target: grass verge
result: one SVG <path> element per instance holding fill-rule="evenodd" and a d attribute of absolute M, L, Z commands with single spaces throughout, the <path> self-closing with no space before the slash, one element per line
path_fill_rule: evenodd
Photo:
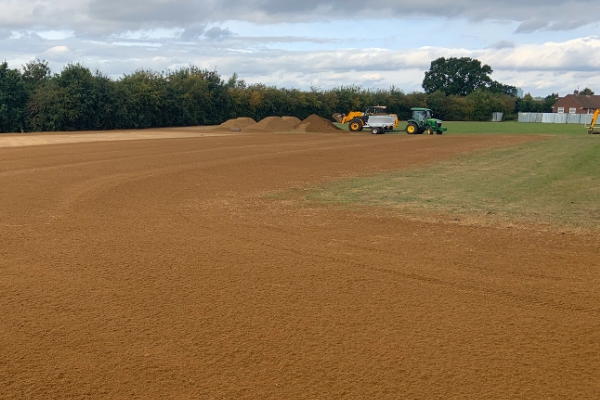
<path fill-rule="evenodd" d="M 515 121 L 499 122 L 472 122 L 444 121 L 443 126 L 449 128 L 445 135 L 464 134 L 534 134 L 557 135 L 575 135 L 579 136 L 587 134 L 587 129 L 583 125 L 573 124 L 532 123 L 520 123 Z M 406 134 L 404 130 L 406 125 L 406 121 L 401 121 L 395 131 L 387 134 Z M 348 130 L 347 124 L 335 124 L 343 130 Z"/>
<path fill-rule="evenodd" d="M 303 192 L 304 200 L 345 205 L 364 205 L 395 209 L 407 216 L 441 215 L 468 223 L 488 225 L 506 224 L 527 225 L 544 225 L 573 229 L 600 230 L 600 142 L 600 138 L 585 136 L 557 136 L 549 140 L 534 142 L 517 146 L 476 152 L 447 161 L 374 176 L 345 179 Z"/>

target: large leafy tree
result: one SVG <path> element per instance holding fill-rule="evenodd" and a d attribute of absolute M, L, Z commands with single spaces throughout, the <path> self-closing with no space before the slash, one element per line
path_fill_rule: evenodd
<path fill-rule="evenodd" d="M 489 75 L 493 72 L 492 68 L 488 65 L 482 65 L 479 60 L 466 57 L 458 58 L 447 58 L 441 57 L 431 62 L 430 70 L 426 72 L 422 86 L 428 94 L 434 93 L 437 91 L 441 91 L 448 95 L 452 95 L 465 96 L 480 88 L 486 88 L 493 82 Z"/>
<path fill-rule="evenodd" d="M 44 77 L 43 68 L 40 80 L 38 74 L 34 74 L 33 80 L 38 82 L 35 92 L 31 95 L 28 107 L 31 119 L 31 124 L 34 130 L 86 130 L 99 128 L 95 123 L 98 119 L 96 114 L 101 110 L 94 76 L 89 69 L 79 64 L 68 64 L 60 74 L 50 78 Z"/>
<path fill-rule="evenodd" d="M 126 100 L 125 108 L 127 111 L 127 127 L 132 128 L 144 128 L 168 126 L 168 115 L 167 111 L 170 101 L 168 82 L 165 78 L 164 74 L 148 70 L 141 69 L 123 77 L 119 82 L 118 86 L 124 93 Z"/>
<path fill-rule="evenodd" d="M 202 70 L 194 65 L 170 73 L 167 78 L 172 99 L 174 103 L 169 106 L 172 124 L 180 126 L 193 125 L 205 125 L 218 124 L 229 117 L 229 104 L 223 103 L 222 97 L 227 95 L 227 89 L 223 85 L 219 76 L 214 71 Z M 228 87 L 235 86 L 236 78 L 231 78 Z"/>
<path fill-rule="evenodd" d="M 27 93 L 19 70 L 9 68 L 7 62 L 0 63 L 0 132 L 19 132 L 25 128 L 25 107 L 27 100 Z"/>
<path fill-rule="evenodd" d="M 63 130 L 87 130 L 95 128 L 93 124 L 94 116 L 98 109 L 97 98 L 97 94 L 95 90 L 95 80 L 91 71 L 80 64 L 68 64 L 56 78 L 57 84 L 62 90 L 63 96 L 62 101 L 69 112 L 65 114 Z"/>
<path fill-rule="evenodd" d="M 41 85 L 45 82 L 52 77 L 51 69 L 48 65 L 48 61 L 37 59 L 26 64 L 22 68 L 22 77 L 29 94 L 31 94 Z"/>
<path fill-rule="evenodd" d="M 58 130 L 77 130 L 110 129 L 124 127 L 126 122 L 122 116 L 124 110 L 122 96 L 118 96 L 115 83 L 98 71 L 94 74 L 87 68 L 79 64 L 68 64 L 60 74 L 51 76 L 44 62 L 37 61 L 24 66 L 24 80 L 29 90 L 34 89 L 30 96 L 28 104 L 29 123 L 33 130 L 51 131 Z"/>

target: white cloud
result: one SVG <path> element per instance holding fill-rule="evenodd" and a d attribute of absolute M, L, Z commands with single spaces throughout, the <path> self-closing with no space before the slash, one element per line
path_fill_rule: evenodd
<path fill-rule="evenodd" d="M 522 32 L 532 32 L 542 29 L 569 30 L 585 24 L 595 23 L 600 12 L 600 3 L 583 0 L 563 0 L 527 2 L 512 0 L 505 1 L 479 0 L 443 1 L 425 0 L 417 2 L 406 0 L 307 0 L 280 1 L 282 0 L 133 0 L 126 1 L 116 0 L 0 0 L 3 12 L 0 16 L 0 26 L 12 29 L 71 29 L 80 34 L 108 34 L 119 31 L 155 28 L 187 28 L 195 25 L 228 20 L 250 21 L 263 24 L 268 23 L 295 22 L 303 21 L 360 20 L 374 17 L 383 20 L 406 20 L 422 17 L 445 17 L 451 19 L 461 18 L 473 21 L 516 21 L 522 23 L 518 30 Z"/>
<path fill-rule="evenodd" d="M 225 77 L 237 72 L 242 80 L 280 86 L 308 88 L 313 85 L 325 88 L 352 83 L 369 87 L 387 87 L 394 85 L 407 91 L 420 90 L 424 72 L 428 69 L 431 61 L 439 57 L 474 57 L 493 67 L 495 80 L 521 87 L 539 96 L 554 91 L 564 92 L 578 86 L 600 89 L 600 39 L 592 35 L 597 31 L 600 2 L 588 2 L 584 0 L 531 2 L 478 0 L 412 2 L 407 0 L 302 0 L 145 0 L 0 0 L 0 53 L 14 68 L 36 57 L 48 60 L 56 73 L 68 62 L 81 62 L 92 69 L 99 68 L 114 78 L 141 68 L 161 70 L 194 64 L 211 70 L 215 68 Z"/>
<path fill-rule="evenodd" d="M 39 58 L 48 60 L 56 73 L 67 63 L 78 61 L 92 69 L 98 68 L 115 78 L 143 67 L 156 70 L 174 69 L 192 64 L 211 70 L 216 69 L 225 78 L 236 72 L 243 79 L 250 83 L 261 83 L 283 87 L 307 88 L 311 86 L 326 88 L 350 84 L 386 88 L 393 85 L 409 92 L 421 89 L 424 72 L 429 68 L 431 61 L 439 57 L 474 57 L 494 67 L 493 79 L 523 88 L 525 92 L 543 95 L 553 92 L 570 92 L 578 86 L 583 87 L 600 88 L 600 38 L 593 36 L 559 42 L 506 46 L 492 46 L 488 48 L 472 50 L 457 48 L 431 46 L 414 49 L 375 49 L 341 48 L 333 51 L 327 50 L 286 51 L 279 49 L 230 47 L 227 41 L 174 42 L 169 40 L 150 42 L 140 41 L 89 42 L 83 43 L 71 37 L 65 44 L 47 46 L 57 41 L 46 41 L 35 34 L 14 39 L 12 57 L 6 58 L 13 63 L 23 63 L 22 49 L 26 48 L 29 59 Z"/>
<path fill-rule="evenodd" d="M 473 54 L 478 54 L 481 60 L 497 69 L 553 71 L 583 71 L 600 69 L 600 39 L 594 35 L 584 38 L 580 38 L 563 42 L 550 42 L 539 45 L 523 45 L 499 51 L 487 51 L 479 55 L 477 51 Z"/>
<path fill-rule="evenodd" d="M 42 38 L 46 40 L 63 40 L 74 36 L 74 32 L 70 31 L 63 31 L 52 30 L 48 31 L 38 31 L 37 34 Z"/>
<path fill-rule="evenodd" d="M 66 46 L 55 46 L 41 53 L 41 58 L 47 59 L 51 61 L 69 62 L 72 55 L 70 49 Z"/>
<path fill-rule="evenodd" d="M 204 36 L 214 40 L 220 40 L 229 37 L 233 35 L 233 33 L 228 29 L 227 28 L 223 29 L 219 27 L 212 27 L 204 32 Z"/>

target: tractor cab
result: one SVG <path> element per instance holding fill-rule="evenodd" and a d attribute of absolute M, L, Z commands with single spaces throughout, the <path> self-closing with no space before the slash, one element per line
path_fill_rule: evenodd
<path fill-rule="evenodd" d="M 442 121 L 438 119 L 433 118 L 433 113 L 431 109 L 425 108 L 411 108 L 412 116 L 409 120 L 405 130 L 409 134 L 421 134 L 425 133 L 430 134 L 441 134 L 448 129 L 442 127 Z"/>
<path fill-rule="evenodd" d="M 433 117 L 433 111 L 429 109 L 414 108 L 410 110 L 412 111 L 412 117 L 411 119 L 419 121 L 424 122 Z"/>

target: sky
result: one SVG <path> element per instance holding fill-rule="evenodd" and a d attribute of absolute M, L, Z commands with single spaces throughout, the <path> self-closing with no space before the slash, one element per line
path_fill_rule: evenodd
<path fill-rule="evenodd" d="M 440 57 L 471 57 L 491 66 L 493 80 L 518 87 L 534 96 L 544 96 L 554 93 L 563 95 L 589 87 L 600 95 L 600 1 L 569 0 L 490 1 L 486 0 L 421 1 L 395 0 L 82 0 L 0 0 L 0 61 L 7 61 L 10 67 L 17 68 L 34 59 L 46 60 L 54 72 L 60 72 L 67 63 L 79 63 L 93 70 L 98 70 L 116 79 L 142 68 L 158 71 L 173 70 L 191 65 L 217 71 L 225 80 L 234 73 L 249 84 L 258 83 L 280 87 L 306 89 L 313 87 L 324 89 L 346 85 L 386 89 L 393 86 L 406 92 L 421 91 L 423 78 L 432 61 Z"/>

